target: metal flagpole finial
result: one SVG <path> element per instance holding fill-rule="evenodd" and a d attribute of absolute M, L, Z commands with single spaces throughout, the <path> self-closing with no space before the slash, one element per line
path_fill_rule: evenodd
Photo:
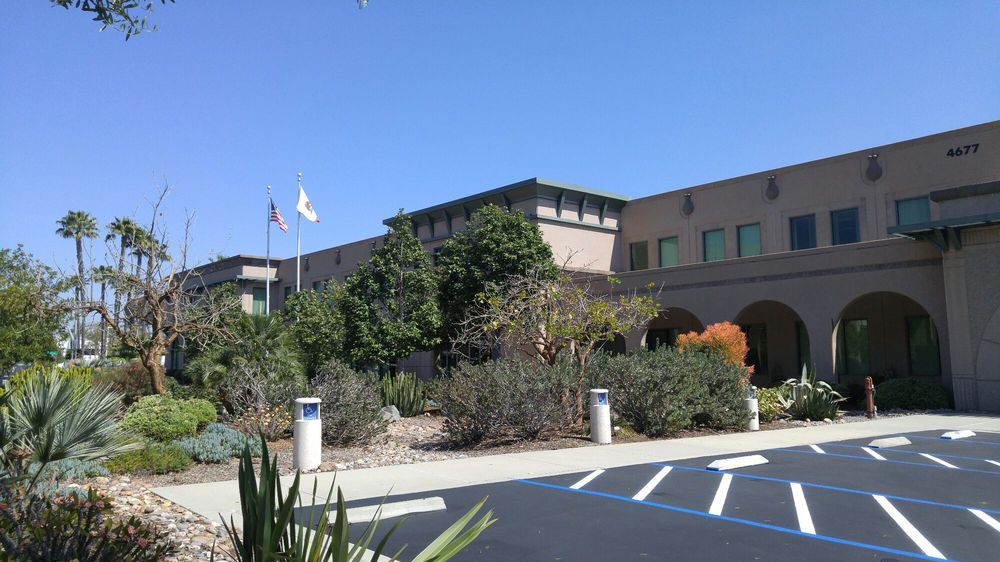
<path fill-rule="evenodd" d="M 299 182 L 301 182 L 302 177 L 302 173 L 301 172 L 297 172 L 297 177 Z"/>
<path fill-rule="evenodd" d="M 268 185 L 267 187 L 267 191 L 268 195 L 270 195 L 272 191 L 271 185 Z"/>

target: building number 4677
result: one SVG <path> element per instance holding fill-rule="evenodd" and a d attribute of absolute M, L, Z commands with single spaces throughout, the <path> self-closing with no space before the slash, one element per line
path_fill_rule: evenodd
<path fill-rule="evenodd" d="M 977 153 L 979 145 L 980 144 L 976 143 L 977 144 L 967 145 L 960 147 L 952 148 L 947 151 L 947 157 L 953 157 Z"/>

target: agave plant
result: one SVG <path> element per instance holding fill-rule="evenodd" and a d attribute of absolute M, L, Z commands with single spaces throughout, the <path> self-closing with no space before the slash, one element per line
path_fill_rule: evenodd
<path fill-rule="evenodd" d="M 788 379 L 783 384 L 780 399 L 786 413 L 795 419 L 805 419 L 818 420 L 835 418 L 839 410 L 839 403 L 846 399 L 838 393 L 827 383 L 823 381 L 817 381 L 815 371 L 808 369 L 804 364 L 800 379 Z"/>
<path fill-rule="evenodd" d="M 0 412 L 0 477 L 7 478 L 25 476 L 29 466 L 37 466 L 36 477 L 50 463 L 64 459 L 87 461 L 108 458 L 139 446 L 118 427 L 116 421 L 121 403 L 121 395 L 104 386 L 91 387 L 88 382 L 78 378 L 66 378 L 53 369 L 24 380 L 18 392 L 5 394 Z"/>
<path fill-rule="evenodd" d="M 423 382 L 413 373 L 398 373 L 400 374 L 383 377 L 383 406 L 396 406 L 402 417 L 410 417 L 423 414 L 425 403 Z"/>
<path fill-rule="evenodd" d="M 249 446 L 244 449 L 239 468 L 239 485 L 243 526 L 241 535 L 233 520 L 223 522 L 231 541 L 231 555 L 239 562 L 363 562 L 380 521 L 381 507 L 355 543 L 351 544 L 348 533 L 347 509 L 342 491 L 338 487 L 335 513 L 331 524 L 330 502 L 335 485 L 331 485 L 325 504 L 304 510 L 299 496 L 300 472 L 296 473 L 287 494 L 283 494 L 277 466 L 277 456 L 269 457 L 266 440 L 260 436 L 263 455 L 260 466 L 260 480 L 256 479 Z M 444 562 L 457 554 L 496 521 L 491 510 L 470 526 L 468 525 L 486 502 L 484 497 L 414 558 L 412 562 Z M 376 545 L 369 560 L 378 561 L 390 538 L 399 526 L 398 521 Z M 296 519 L 296 511 L 308 511 L 308 520 Z M 312 496 L 317 497 L 317 485 L 314 481 Z M 400 549 L 391 559 L 395 561 L 404 549 Z M 210 560 L 216 560 L 214 551 Z"/>

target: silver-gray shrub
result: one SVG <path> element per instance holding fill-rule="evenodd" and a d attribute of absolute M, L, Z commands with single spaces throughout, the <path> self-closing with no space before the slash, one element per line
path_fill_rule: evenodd
<path fill-rule="evenodd" d="M 458 446 L 470 446 L 484 441 L 509 439 L 526 440 L 538 439 L 565 426 L 570 417 L 571 404 L 568 398 L 568 383 L 573 372 L 572 365 L 562 362 L 554 366 L 521 359 L 501 359 L 480 364 L 462 363 L 448 375 L 435 380 L 431 388 L 431 396 L 440 406 L 445 419 L 445 431 L 450 442 Z"/>
<path fill-rule="evenodd" d="M 374 375 L 357 372 L 337 360 L 332 360 L 319 369 L 318 373 L 310 383 L 312 395 L 322 400 L 321 410 L 323 443 L 330 445 L 348 445 L 369 443 L 384 432 L 387 422 L 382 419 L 380 411 L 382 404 L 382 382 Z"/>
<path fill-rule="evenodd" d="M 261 457 L 261 447 L 259 439 L 251 437 L 243 433 L 227 427 L 219 423 L 212 423 L 207 426 L 200 436 L 188 437 L 176 440 L 175 444 L 185 451 L 193 460 L 203 463 L 222 463 L 231 458 L 238 458 L 242 453 L 245 447 L 249 447 L 253 457 Z"/>

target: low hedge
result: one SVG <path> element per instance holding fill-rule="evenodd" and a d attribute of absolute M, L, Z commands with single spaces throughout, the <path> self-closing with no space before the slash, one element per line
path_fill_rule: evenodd
<path fill-rule="evenodd" d="M 161 474 L 184 471 L 191 465 L 191 458 L 185 450 L 174 444 L 153 442 L 149 442 L 141 449 L 133 450 L 111 459 L 105 462 L 105 467 L 111 472 L 117 474 Z"/>
<path fill-rule="evenodd" d="M 200 428 L 216 421 L 216 409 L 210 401 L 200 399 L 178 400 L 163 396 L 147 396 L 129 407 L 121 423 L 122 428 L 153 440 L 165 442 L 188 436 L 194 436 Z"/>
<path fill-rule="evenodd" d="M 878 408 L 883 410 L 896 409 L 945 409 L 951 407 L 951 398 L 948 392 L 943 386 L 923 381 L 913 378 L 900 378 L 888 380 L 878 385 L 875 390 L 875 403 Z"/>

